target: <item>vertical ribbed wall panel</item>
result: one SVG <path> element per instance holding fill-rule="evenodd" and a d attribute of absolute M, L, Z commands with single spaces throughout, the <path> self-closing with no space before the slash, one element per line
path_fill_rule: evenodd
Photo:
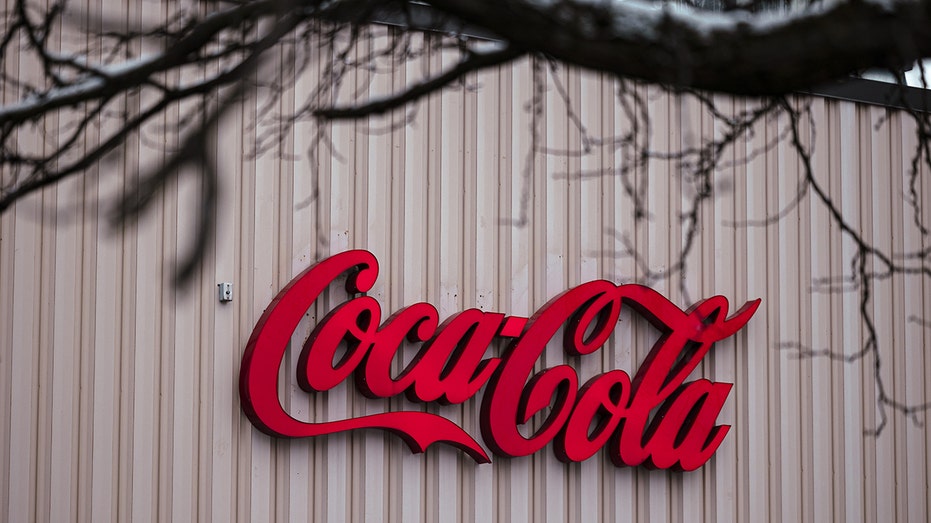
<path fill-rule="evenodd" d="M 856 246 L 811 194 L 794 206 L 803 165 L 786 137 L 787 115 L 767 118 L 727 153 L 710 181 L 715 193 L 698 211 L 702 225 L 679 276 L 677 261 L 687 245 L 687 212 L 697 181 L 681 178 L 676 162 L 653 158 L 624 173 L 625 147 L 609 139 L 631 131 L 658 153 L 681 151 L 726 131 L 696 99 L 629 84 L 648 109 L 650 124 L 618 103 L 615 79 L 531 59 L 479 73 L 420 102 L 411 123 L 407 111 L 322 127 L 332 145 L 315 149 L 316 124 L 299 121 L 273 149 L 254 157 L 276 125 L 268 115 L 291 113 L 317 85 L 329 56 L 321 47 L 295 85 L 266 108 L 266 92 L 223 116 L 214 148 L 224 180 L 215 235 L 201 270 L 187 289 L 171 288 L 172 263 L 191 249 L 198 187 L 194 176 L 178 177 L 140 223 L 111 229 L 104 206 L 127 182 L 121 175 L 154 166 L 176 145 L 177 135 L 165 134 L 163 150 L 133 134 L 119 160 L 100 167 L 100 175 L 70 180 L 23 200 L 0 218 L 0 518 L 9 521 L 568 521 L 928 521 L 931 453 L 927 426 L 886 408 L 887 424 L 879 436 L 864 434 L 882 423 L 873 355 L 854 362 L 799 357 L 786 343 L 854 354 L 867 339 L 857 292 L 825 292 L 819 283 L 848 277 Z M 745 330 L 714 347 L 693 376 L 735 383 L 719 421 L 733 427 L 711 462 L 692 473 L 614 467 L 603 451 L 583 463 L 563 464 L 548 447 L 535 455 L 478 465 L 452 448 L 440 446 L 416 456 L 394 435 L 371 431 L 300 440 L 276 440 L 257 431 L 239 410 L 238 375 L 242 351 L 257 319 L 279 290 L 315 261 L 351 248 L 369 249 L 380 259 L 380 277 L 369 294 L 380 302 L 384 316 L 420 300 L 436 305 L 442 319 L 470 307 L 527 317 L 562 290 L 599 277 L 621 283 L 645 280 L 683 308 L 704 297 L 723 293 L 734 307 L 758 296 L 764 303 Z M 916 140 L 911 119 L 853 103 L 814 99 L 800 139 L 813 151 L 815 180 L 865 239 L 894 254 L 928 248 L 929 239 L 915 227 L 906 172 Z M 881 379 L 890 397 L 912 404 L 927 402 L 931 391 L 928 316 L 931 294 L 927 277 L 895 278 L 876 280 L 868 306 L 880 339 Z M 346 294 L 334 286 L 307 312 L 287 351 L 279 389 L 283 404 L 297 418 L 319 422 L 407 408 L 442 414 L 478 438 L 480 399 L 449 406 L 411 404 L 404 398 L 368 401 L 349 383 L 311 396 L 299 388 L 294 373 L 304 338 Z M 607 346 L 588 357 L 566 357 L 556 342 L 547 347 L 536 370 L 567 362 L 576 367 L 581 382 L 610 368 L 635 373 L 657 335 L 648 322 L 626 310 Z M 431 50 L 402 66 L 351 72 L 333 95 L 338 100 L 384 95 L 455 62 L 449 51 Z M 162 16 L 147 4 L 131 4 L 115 16 L 132 20 Z M 725 116 L 750 109 L 751 101 L 715 99 Z M 287 69 L 291 54 L 280 50 L 261 75 Z M 219 304 L 215 284 L 233 281 L 235 301 Z M 925 166 L 916 184 L 921 206 L 931 206 Z M 395 35 L 377 27 L 369 46 L 384 46 Z M 187 109 L 183 106 L 160 117 L 158 125 L 172 126 Z M 23 76 L 36 75 L 29 64 L 13 61 L 3 66 Z M 643 202 L 646 219 L 636 220 L 631 190 Z M 395 368 L 398 372 L 417 352 L 409 346 Z M 781 213 L 783 218 L 767 226 L 744 226 Z M 45 121 L 46 133 L 67 124 Z M 126 109 L 137 111 L 141 101 L 129 98 Z M 40 133 L 19 137 L 40 145 Z M 415 46 L 434 37 L 413 36 Z"/>

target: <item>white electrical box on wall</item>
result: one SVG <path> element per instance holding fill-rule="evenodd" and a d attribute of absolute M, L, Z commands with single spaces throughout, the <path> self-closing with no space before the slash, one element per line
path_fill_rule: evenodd
<path fill-rule="evenodd" d="M 233 284 L 229 282 L 224 282 L 222 283 L 218 283 L 218 297 L 220 302 L 223 303 L 232 301 L 233 297 Z"/>

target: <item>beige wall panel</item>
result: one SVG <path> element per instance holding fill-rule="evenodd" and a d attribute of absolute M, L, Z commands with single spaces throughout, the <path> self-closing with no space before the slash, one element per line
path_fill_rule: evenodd
<path fill-rule="evenodd" d="M 789 144 L 787 115 L 766 118 L 724 155 L 708 181 L 713 191 L 696 213 L 701 225 L 692 239 L 687 214 L 702 180 L 681 178 L 677 161 L 656 156 L 631 168 L 625 136 L 663 154 L 722 138 L 729 130 L 694 97 L 679 97 L 536 59 L 469 76 L 406 111 L 319 127 L 307 121 L 286 129 L 269 115 L 292 112 L 318 85 L 330 51 L 319 46 L 309 67 L 279 99 L 260 89 L 252 100 L 224 115 L 214 148 L 224 178 L 217 224 L 203 267 L 185 290 L 171 288 L 172 266 L 192 247 L 198 179 L 187 172 L 163 192 L 143 221 L 112 231 L 104 206 L 125 183 L 121 175 L 158 164 L 178 137 L 166 135 L 164 150 L 134 134 L 118 162 L 101 168 L 101 176 L 71 180 L 24 200 L 0 217 L 0 514 L 8 521 L 548 521 L 927 521 L 931 443 L 926 426 L 876 401 L 882 393 L 911 405 L 930 401 L 931 361 L 923 349 L 931 338 L 924 311 L 931 310 L 931 283 L 918 276 L 875 281 L 868 306 L 880 340 L 877 350 L 854 362 L 799 356 L 792 346 L 855 354 L 867 339 L 857 292 L 828 292 L 826 282 L 844 283 L 857 249 L 813 192 L 796 200 L 804 165 Z M 282 287 L 314 262 L 351 248 L 370 249 L 380 261 L 380 276 L 370 294 L 381 304 L 382 318 L 419 300 L 435 304 L 442 319 L 470 307 L 528 317 L 556 294 L 600 277 L 618 283 L 647 282 L 683 308 L 714 294 L 726 295 L 733 308 L 759 296 L 764 303 L 744 331 L 716 345 L 692 376 L 735 383 L 719 421 L 733 427 L 708 465 L 691 474 L 615 467 L 603 451 L 583 463 L 563 464 L 548 447 L 533 455 L 480 465 L 448 446 L 413 455 L 397 436 L 374 431 L 289 441 L 272 439 L 254 428 L 239 409 L 238 376 L 242 352 L 257 319 Z M 929 239 L 915 225 L 908 165 L 915 146 L 914 123 L 882 109 L 823 99 L 799 99 L 796 106 L 811 104 L 798 138 L 811 151 L 816 183 L 867 241 L 894 253 L 928 248 Z M 480 439 L 480 398 L 449 406 L 413 404 L 403 398 L 367 401 L 350 382 L 312 396 L 301 390 L 294 375 L 303 340 L 346 293 L 334 286 L 310 309 L 292 338 L 278 387 L 283 404 L 296 418 L 317 422 L 410 408 L 440 413 Z M 576 368 L 580 383 L 613 368 L 635 373 L 658 335 L 647 321 L 625 309 L 606 347 L 586 357 L 567 357 L 556 342 L 547 347 L 536 370 L 568 362 Z M 401 67 L 351 72 L 333 95 L 338 100 L 384 95 L 455 62 L 455 55 L 432 49 Z M 357 58 L 397 37 L 381 26 L 354 53 Z M 921 206 L 931 206 L 927 167 L 922 166 L 913 191 Z M 755 101 L 714 99 L 725 116 L 755 108 Z M 636 92 L 651 118 L 617 100 L 619 88 Z M 281 49 L 259 75 L 279 75 L 292 55 Z M 126 19 L 159 16 L 151 6 L 128 5 Z M 234 283 L 234 302 L 217 301 L 218 282 Z M 186 107 L 167 113 L 145 133 L 179 120 Z M 417 351 L 409 346 L 394 368 L 398 373 Z M 28 64 L 8 63 L 4 67 L 30 75 Z M 435 43 L 434 37 L 413 36 L 413 46 Z M 872 369 L 877 354 L 882 361 L 879 380 Z M 38 133 L 20 139 L 41 146 Z M 887 420 L 880 435 L 865 435 Z M 637 202 L 648 218 L 635 219 Z M 333 143 L 321 147 L 317 132 Z"/>

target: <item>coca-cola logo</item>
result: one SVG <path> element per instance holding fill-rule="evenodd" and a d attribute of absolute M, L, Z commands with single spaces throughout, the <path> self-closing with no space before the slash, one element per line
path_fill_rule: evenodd
<path fill-rule="evenodd" d="M 616 465 L 693 470 L 705 463 L 720 445 L 730 426 L 715 423 L 733 384 L 700 379 L 684 382 L 715 342 L 725 339 L 743 327 L 758 308 L 760 299 L 748 302 L 735 314 L 727 319 L 728 303 L 722 295 L 708 298 L 683 311 L 651 288 L 634 284 L 617 285 L 603 280 L 581 284 L 552 299 L 529 319 L 473 309 L 458 312 L 440 324 L 436 307 L 424 302 L 405 307 L 383 321 L 380 305 L 371 296 L 359 295 L 339 305 L 319 322 L 302 347 L 296 380 L 306 392 L 327 391 L 353 376 L 361 393 L 372 398 L 386 398 L 405 393 L 411 400 L 455 405 L 469 400 L 484 386 L 480 422 L 484 442 L 496 454 L 513 457 L 532 454 L 552 442 L 557 456 L 564 461 L 584 461 L 604 446 Z M 239 386 L 244 411 L 255 426 L 269 435 L 291 438 L 317 436 L 358 429 L 384 429 L 403 438 L 415 453 L 439 441 L 459 448 L 480 463 L 491 461 L 482 446 L 465 430 L 446 418 L 423 411 L 392 412 L 317 423 L 298 420 L 285 411 L 278 397 L 278 373 L 288 344 L 303 315 L 332 282 L 347 273 L 347 291 L 353 295 L 370 291 L 379 273 L 376 257 L 366 250 L 351 250 L 323 260 L 297 276 L 275 298 L 259 320 L 244 351 Z M 534 373 L 534 367 L 546 347 L 564 324 L 563 347 L 570 354 L 584 356 L 598 351 L 608 339 L 618 321 L 622 306 L 629 306 L 661 331 L 660 337 L 632 380 L 624 370 L 611 370 L 592 378 L 580 387 L 576 370 L 563 363 Z M 423 343 L 415 358 L 396 376 L 390 367 L 405 340 Z M 501 357 L 487 355 L 494 339 L 509 340 Z M 526 425 L 536 413 L 545 419 L 531 432 Z"/>

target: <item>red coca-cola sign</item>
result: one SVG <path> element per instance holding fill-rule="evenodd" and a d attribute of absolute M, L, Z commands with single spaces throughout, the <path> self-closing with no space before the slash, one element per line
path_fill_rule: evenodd
<path fill-rule="evenodd" d="M 415 401 L 456 404 L 471 400 L 484 386 L 480 420 L 483 441 L 494 453 L 504 456 L 524 456 L 538 451 L 552 441 L 556 455 L 564 461 L 584 461 L 604 446 L 616 465 L 693 470 L 705 463 L 720 445 L 730 426 L 715 423 L 733 384 L 700 379 L 685 381 L 714 343 L 732 335 L 744 326 L 757 309 L 761 300 L 750 301 L 728 319 L 728 302 L 722 295 L 708 298 L 683 311 L 651 288 L 634 284 L 619 285 L 602 280 L 581 284 L 552 299 L 529 319 L 473 309 L 462 311 L 441 322 L 434 305 L 416 302 L 383 320 L 379 302 L 363 293 L 339 305 L 317 324 L 303 346 L 296 371 L 299 384 L 307 392 L 327 391 L 353 376 L 360 393 L 372 398 L 387 398 L 403 393 Z M 368 251 L 354 250 L 332 256 L 301 273 L 280 292 L 260 318 L 245 349 L 240 376 L 240 392 L 244 411 L 255 426 L 269 435 L 292 438 L 316 436 L 358 429 L 383 429 L 397 434 L 417 453 L 438 442 L 456 446 L 480 463 L 491 461 L 484 448 L 461 427 L 441 416 L 421 411 L 392 412 L 317 423 L 298 420 L 285 411 L 278 397 L 278 376 L 286 348 L 303 315 L 329 285 L 345 273 L 347 291 L 354 295 L 370 291 L 378 275 L 377 259 Z M 534 367 L 546 347 L 563 325 L 562 344 L 568 354 L 586 356 L 601 349 L 617 323 L 622 306 L 629 306 L 661 331 L 660 337 L 632 380 L 624 370 L 609 370 L 580 385 L 576 371 L 570 365 L 557 365 L 535 373 Z M 405 341 L 422 344 L 415 358 L 396 376 L 391 365 Z M 489 348 L 496 339 L 507 339 L 507 348 L 501 356 L 491 356 Z M 536 413 L 545 418 L 532 432 L 525 426 Z"/>

